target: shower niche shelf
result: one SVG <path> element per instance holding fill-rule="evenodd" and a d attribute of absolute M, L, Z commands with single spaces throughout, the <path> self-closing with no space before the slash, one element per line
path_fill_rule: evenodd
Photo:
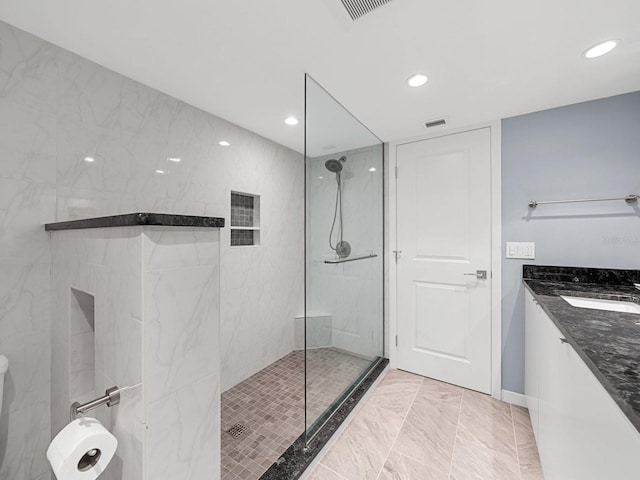
<path fill-rule="evenodd" d="M 260 197 L 259 195 L 231 191 L 231 210 L 230 214 L 231 224 L 231 233 L 230 242 L 231 246 L 260 246 Z"/>

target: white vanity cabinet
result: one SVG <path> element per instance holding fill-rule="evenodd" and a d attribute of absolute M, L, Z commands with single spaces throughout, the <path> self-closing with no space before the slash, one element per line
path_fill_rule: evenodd
<path fill-rule="evenodd" d="M 545 480 L 602 480 L 606 479 L 629 480 L 640 478 L 640 434 L 621 410 L 571 345 L 563 341 L 564 337 L 528 291 L 526 291 L 525 391 L 544 473 Z"/>
<path fill-rule="evenodd" d="M 541 308 L 535 300 L 529 291 L 525 289 L 525 363 L 526 367 L 525 382 L 525 395 L 527 400 L 527 404 L 536 440 L 538 437 L 539 415 L 539 366 L 540 362 L 539 343 L 539 313 Z"/>

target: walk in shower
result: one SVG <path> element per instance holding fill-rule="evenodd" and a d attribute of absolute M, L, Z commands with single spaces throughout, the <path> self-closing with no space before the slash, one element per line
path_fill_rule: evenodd
<path fill-rule="evenodd" d="M 264 361 L 259 371 L 226 389 L 221 397 L 221 480 L 280 480 L 297 479 L 362 395 L 374 376 L 382 370 L 383 342 L 383 144 L 310 77 L 306 77 L 305 142 L 304 172 L 299 169 L 299 181 L 305 183 L 305 221 L 300 214 L 293 228 L 305 229 L 304 258 L 299 244 L 287 246 L 289 255 L 298 255 L 304 267 L 305 287 L 304 309 L 291 318 L 291 330 L 283 332 L 282 341 L 293 341 L 289 351 L 275 361 Z M 295 277 L 277 286 L 284 292 L 302 284 L 303 277 Z M 274 319 L 256 317 L 255 321 L 270 322 Z M 268 351 L 269 340 L 265 338 L 263 348 Z M 268 195 L 260 200 L 269 202 Z"/>
<path fill-rule="evenodd" d="M 305 260 L 306 264 L 305 317 L 305 429 L 307 441 L 312 441 L 315 434 L 383 356 L 383 143 L 330 95 L 312 77 L 306 76 L 305 163 L 306 188 L 305 193 Z"/>

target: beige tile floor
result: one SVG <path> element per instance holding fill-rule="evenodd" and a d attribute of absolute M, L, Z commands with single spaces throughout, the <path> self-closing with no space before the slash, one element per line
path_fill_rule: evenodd
<path fill-rule="evenodd" d="M 309 480 L 395 480 L 465 479 L 543 480 L 542 471 L 527 409 L 508 404 L 476 392 L 397 370 L 390 370 L 348 426 L 310 475 Z"/>

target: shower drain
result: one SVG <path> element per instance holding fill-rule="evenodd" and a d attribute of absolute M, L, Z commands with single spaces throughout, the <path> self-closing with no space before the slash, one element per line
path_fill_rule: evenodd
<path fill-rule="evenodd" d="M 231 427 L 227 432 L 233 436 L 235 438 L 237 438 L 244 433 L 248 431 L 248 427 L 245 426 L 239 423 L 237 423 Z"/>

